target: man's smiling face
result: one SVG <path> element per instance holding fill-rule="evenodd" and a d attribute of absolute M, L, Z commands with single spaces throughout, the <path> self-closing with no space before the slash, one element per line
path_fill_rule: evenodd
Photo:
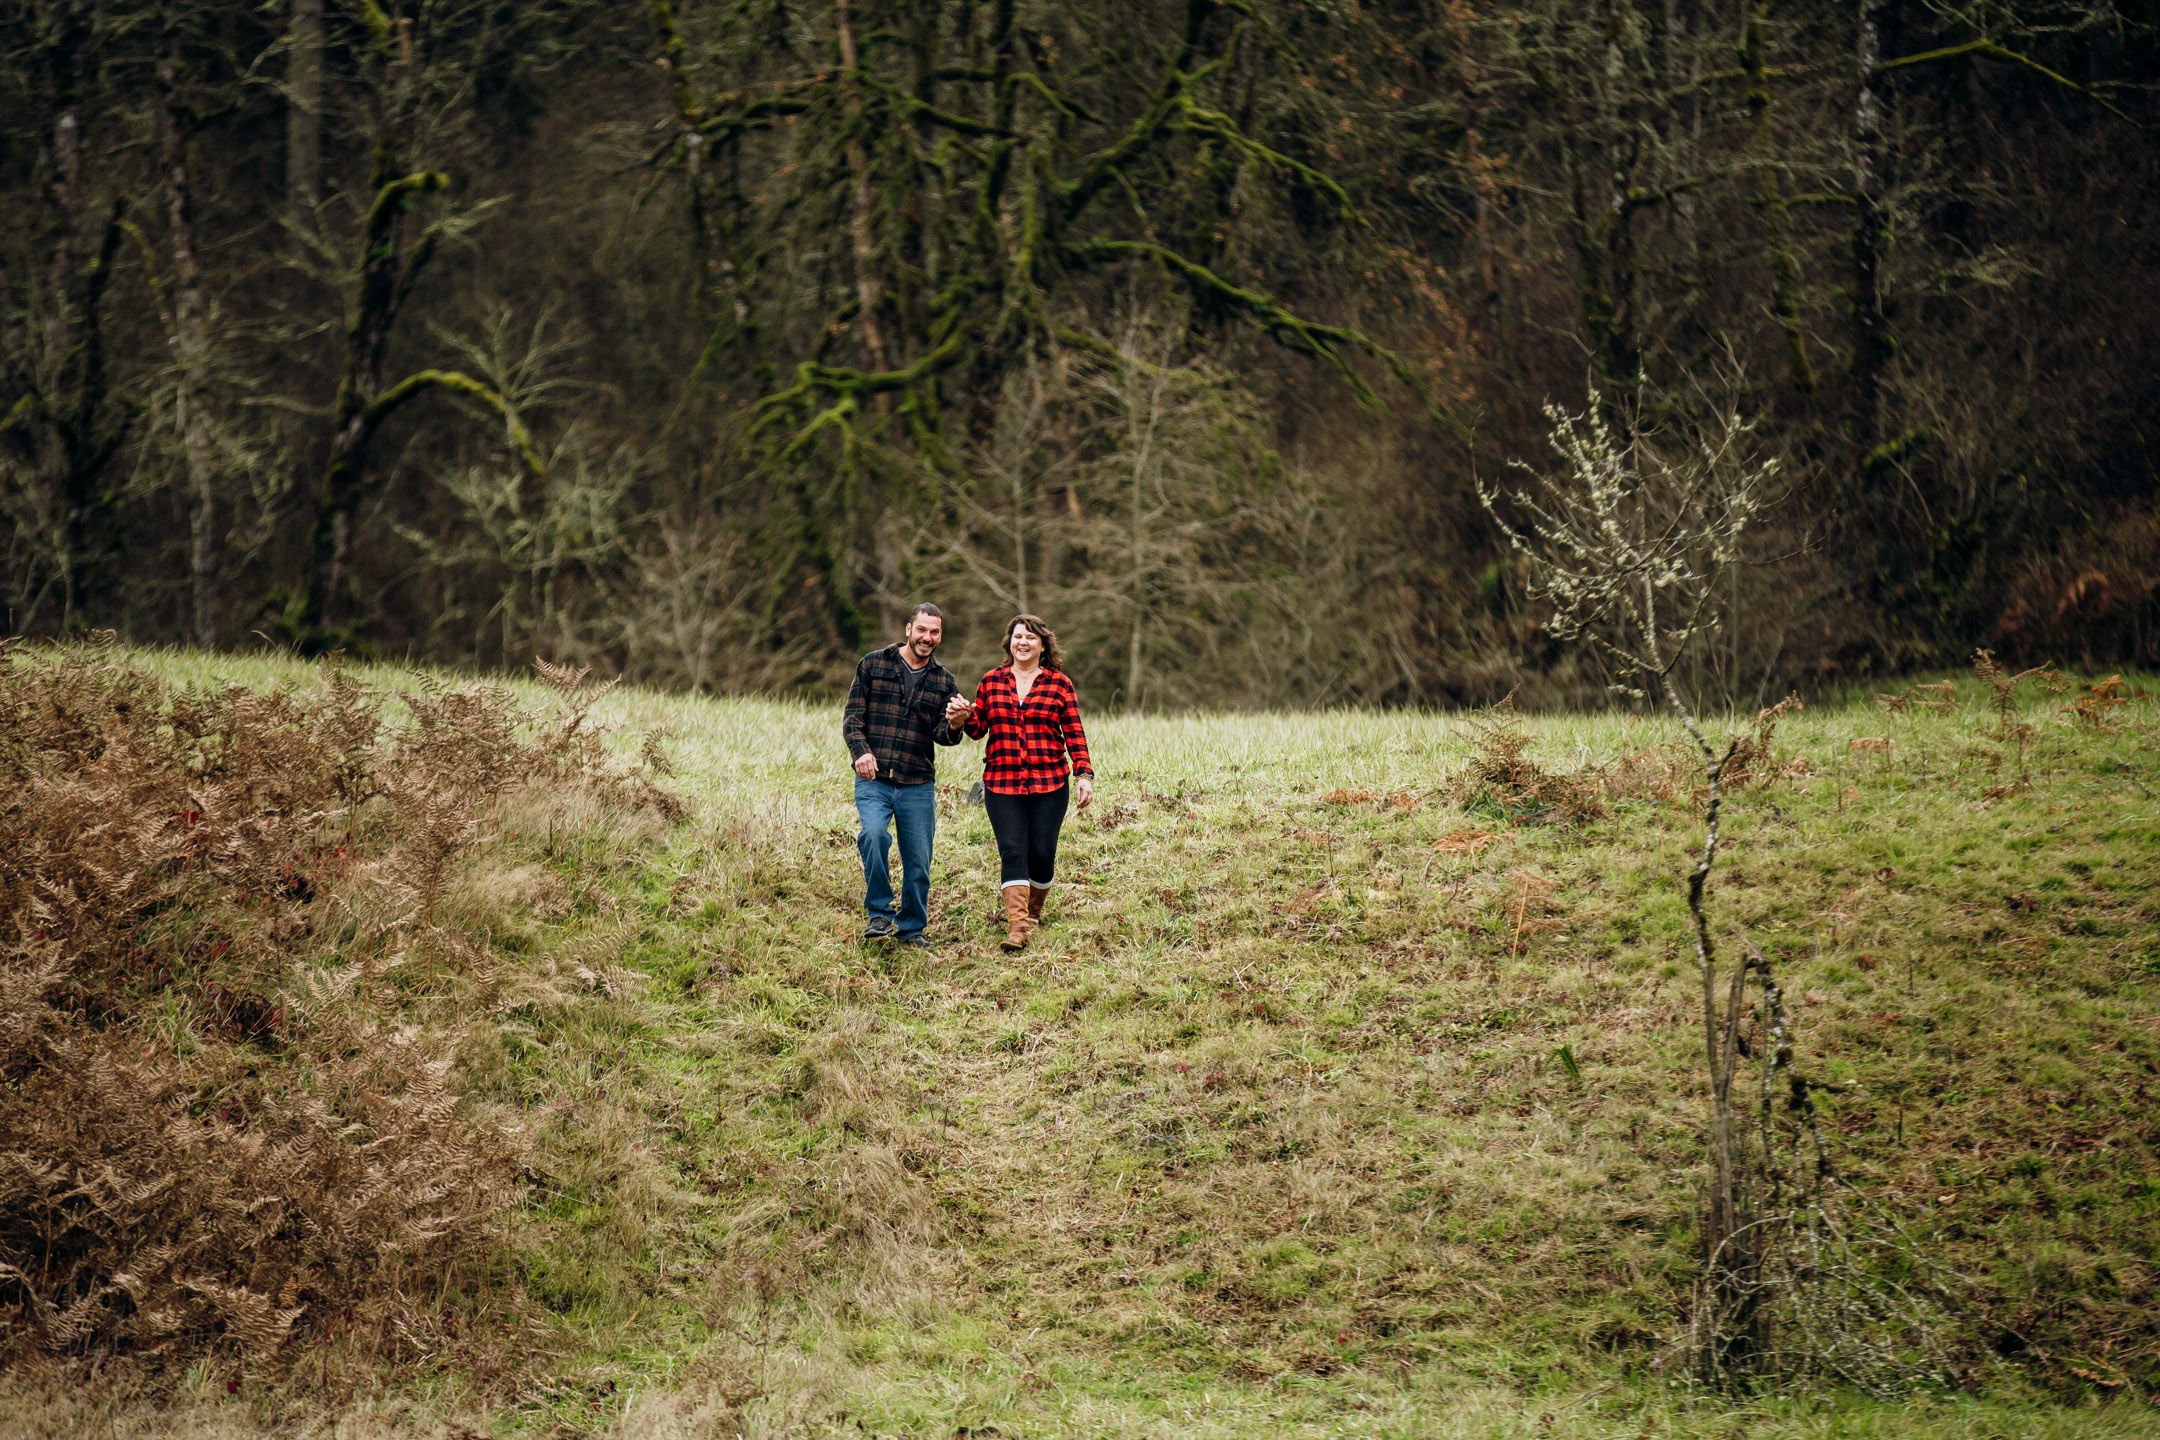
<path fill-rule="evenodd" d="M 929 661 L 942 640 L 942 618 L 919 613 L 911 618 L 905 633 L 905 642 L 910 660 L 918 666 Z"/>

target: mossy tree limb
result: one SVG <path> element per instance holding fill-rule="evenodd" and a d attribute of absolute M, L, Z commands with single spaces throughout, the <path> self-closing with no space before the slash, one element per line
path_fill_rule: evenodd
<path fill-rule="evenodd" d="M 1012 0 L 972 6 L 949 0 L 902 7 L 893 0 L 813 0 L 776 11 L 789 35 L 829 37 L 813 53 L 695 36 L 666 2 L 651 6 L 674 129 L 647 162 L 679 183 L 719 308 L 694 374 L 734 402 L 749 463 L 761 472 L 816 463 L 840 476 L 834 523 L 873 524 L 888 502 L 875 477 L 944 468 L 954 451 L 944 433 L 956 414 L 982 429 L 1004 374 L 1025 355 L 1066 345 L 1068 309 L 1115 275 L 1152 275 L 1206 299 L 1205 315 L 1248 321 L 1292 351 L 1319 359 L 1367 404 L 1378 401 L 1369 368 L 1424 395 L 1422 379 L 1401 357 L 1352 326 L 1300 313 L 1292 300 L 1225 265 L 1206 210 L 1175 201 L 1180 186 L 1254 184 L 1296 190 L 1322 208 L 1322 224 L 1360 227 L 1354 197 L 1305 150 L 1251 129 L 1236 97 L 1240 36 L 1259 36 L 1240 65 L 1294 66 L 1289 44 L 1268 30 L 1266 8 L 1190 0 L 1160 27 L 1135 26 L 1138 60 L 1110 78 L 1082 63 L 1079 39 L 1023 18 Z M 769 11 L 743 3 L 700 18 L 728 36 L 753 34 Z M 795 267 L 796 286 L 749 283 L 767 265 Z M 771 543 L 775 556 L 808 554 L 796 537 Z M 837 537 L 812 547 L 840 553 L 855 543 Z M 750 263 L 735 237 L 756 235 Z"/>
<path fill-rule="evenodd" d="M 332 443 L 316 497 L 316 519 L 310 533 L 309 562 L 300 602 L 279 617 L 293 642 L 308 651 L 344 642 L 338 607 L 355 514 L 365 492 L 371 446 L 382 425 L 414 398 L 435 390 L 480 403 L 503 419 L 508 446 L 529 478 L 543 478 L 547 464 L 522 420 L 500 390 L 461 371 L 426 368 L 385 384 L 384 363 L 395 325 L 445 231 L 442 224 L 431 225 L 407 252 L 400 251 L 399 224 L 416 199 L 445 192 L 450 181 L 441 171 L 422 170 L 391 178 L 380 186 L 363 220 L 339 385 L 332 407 Z"/>

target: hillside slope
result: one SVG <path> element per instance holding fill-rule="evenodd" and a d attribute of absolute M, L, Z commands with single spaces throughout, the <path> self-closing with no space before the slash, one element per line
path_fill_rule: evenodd
<path fill-rule="evenodd" d="M 1834 1162 L 1972 1284 L 1978 1310 L 2026 1348 L 1988 1372 L 1989 1399 L 1937 1399 L 1915 1412 L 1808 1396 L 1693 1407 L 1656 1379 L 1684 1323 L 1701 1186 L 1700 1029 L 1679 883 L 1699 822 L 1668 726 L 1634 716 L 1527 720 L 1531 761 L 1580 781 L 1594 815 L 1512 805 L 1463 782 L 1485 731 L 1467 720 L 1409 714 L 1094 720 L 1098 805 L 1073 824 L 1048 927 L 1021 957 L 1001 954 L 991 920 L 996 857 L 961 754 L 942 776 L 931 954 L 866 950 L 836 710 L 616 692 L 599 709 L 627 749 L 659 730 L 693 815 L 673 828 L 535 828 L 492 816 L 459 877 L 462 923 L 496 954 L 580 984 L 510 995 L 462 1041 L 462 1081 L 475 1108 L 521 1126 L 528 1148 L 504 1273 L 466 1325 L 338 1375 L 347 1398 L 380 1379 L 495 1433 L 1252 1434 L 1830 1434 L 2151 1434 L 2160 1368 L 2153 1257 L 2160 1254 L 2160 900 L 2155 706 L 2138 697 L 2095 729 L 2033 694 L 2026 784 L 1972 682 L 1951 710 L 1854 704 L 1786 716 L 1759 781 L 1736 792 L 1711 900 L 1721 934 L 1749 934 L 1779 963 L 1809 1070 L 1847 1086 L 1828 1100 Z M 312 1409 L 305 1365 L 196 1415 L 204 1435 Z M 311 682 L 300 666 L 169 654 L 138 658 L 170 681 Z M 51 1434 L 86 1401 L 50 1397 Z"/>

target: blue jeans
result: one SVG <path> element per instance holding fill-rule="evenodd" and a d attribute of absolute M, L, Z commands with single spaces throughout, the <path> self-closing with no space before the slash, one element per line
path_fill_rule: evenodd
<path fill-rule="evenodd" d="M 894 894 L 890 876 L 891 824 L 897 829 L 901 859 L 902 877 L 897 912 L 897 932 L 902 939 L 921 932 L 926 925 L 931 859 L 936 822 L 934 782 L 903 785 L 856 778 L 855 799 L 861 826 L 858 843 L 866 879 L 865 909 L 870 916 L 895 916 Z"/>

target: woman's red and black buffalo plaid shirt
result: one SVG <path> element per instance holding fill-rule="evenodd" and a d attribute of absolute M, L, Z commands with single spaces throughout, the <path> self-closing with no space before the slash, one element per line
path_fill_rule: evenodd
<path fill-rule="evenodd" d="M 987 736 L 983 788 L 999 794 L 1045 794 L 1068 783 L 1067 752 L 1075 775 L 1093 775 L 1074 685 L 1062 671 L 1045 668 L 1038 672 L 1023 704 L 1017 693 L 1010 664 L 985 673 L 963 728 L 972 739 Z"/>

